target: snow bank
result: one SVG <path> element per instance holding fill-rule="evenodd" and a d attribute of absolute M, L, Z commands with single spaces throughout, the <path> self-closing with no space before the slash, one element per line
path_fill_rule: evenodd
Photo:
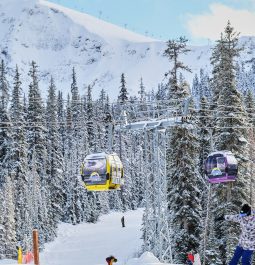
<path fill-rule="evenodd" d="M 139 257 L 141 258 L 134 258 L 129 260 L 126 265 L 139 265 L 156 264 L 160 264 L 159 260 L 151 253 L 150 252 L 146 252 L 144 253 Z"/>
<path fill-rule="evenodd" d="M 145 252 L 139 257 L 141 258 L 134 258 L 129 260 L 126 264 L 127 265 L 159 265 L 163 264 L 166 265 L 170 265 L 172 264 L 160 263 L 160 261 L 150 252 Z"/>

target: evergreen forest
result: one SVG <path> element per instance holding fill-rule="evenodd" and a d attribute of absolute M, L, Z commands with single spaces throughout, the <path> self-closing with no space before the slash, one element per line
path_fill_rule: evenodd
<path fill-rule="evenodd" d="M 239 228 L 234 224 L 219 219 L 222 215 L 238 213 L 242 204 L 248 203 L 255 207 L 254 181 L 255 103 L 255 60 L 240 62 L 240 52 L 242 48 L 238 43 L 239 35 L 229 22 L 212 49 L 211 62 L 212 72 L 200 68 L 199 74 L 194 74 L 193 83 L 189 84 L 185 79 L 185 72 L 190 72 L 190 68 L 181 61 L 181 57 L 190 52 L 186 38 L 182 37 L 168 41 L 163 55 L 169 59 L 169 68 L 164 77 L 159 77 L 159 84 L 157 90 L 146 87 L 142 76 L 137 85 L 137 95 L 130 95 L 125 73 L 120 76 L 119 93 L 113 103 L 103 88 L 98 98 L 93 98 L 93 84 L 87 84 L 85 93 L 81 94 L 78 86 L 75 68 L 70 69 L 70 90 L 66 98 L 56 85 L 52 76 L 48 86 L 47 97 L 43 99 L 40 87 L 40 66 L 33 61 L 30 66 L 28 89 L 23 86 L 18 64 L 13 70 L 14 76 L 8 76 L 5 61 L 0 61 L 0 259 L 17 257 L 16 247 L 20 246 L 25 250 L 32 250 L 32 229 L 38 229 L 41 248 L 57 236 L 57 227 L 60 221 L 75 225 L 84 222 L 96 223 L 101 214 L 106 214 L 113 210 L 122 212 L 148 206 L 146 201 L 147 184 L 156 177 L 148 174 L 148 165 L 145 160 L 145 135 L 140 131 L 119 130 L 128 123 L 156 119 L 161 119 L 168 115 L 172 117 L 182 117 L 182 123 L 177 123 L 166 131 L 166 200 L 167 214 L 162 217 L 150 212 L 151 217 L 164 218 L 170 230 L 172 257 L 165 255 L 164 260 L 184 263 L 187 252 L 200 253 L 206 264 L 228 264 L 239 235 Z M 125 183 L 121 190 L 108 192 L 89 192 L 83 186 L 80 177 L 80 167 L 86 155 L 98 152 L 116 152 L 124 163 Z M 233 183 L 211 185 L 210 190 L 210 201 L 208 201 L 209 184 L 204 174 L 204 161 L 209 153 L 218 150 L 231 150 L 239 162 L 238 179 Z M 143 230 L 144 248 L 159 256 L 158 243 L 165 251 L 170 246 L 164 242 L 156 242 L 153 234 L 158 227 L 144 215 Z M 153 195 L 157 201 L 157 192 Z"/>

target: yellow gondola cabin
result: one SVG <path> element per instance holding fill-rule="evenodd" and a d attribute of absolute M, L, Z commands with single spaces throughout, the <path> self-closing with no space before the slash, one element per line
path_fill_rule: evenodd
<path fill-rule="evenodd" d="M 82 164 L 81 171 L 81 177 L 83 182 L 86 189 L 90 191 L 99 191 L 116 190 L 120 189 L 121 185 L 123 185 L 124 181 L 123 166 L 121 161 L 117 154 L 113 153 L 114 154 L 99 153 L 95 153 L 87 156 Z"/>

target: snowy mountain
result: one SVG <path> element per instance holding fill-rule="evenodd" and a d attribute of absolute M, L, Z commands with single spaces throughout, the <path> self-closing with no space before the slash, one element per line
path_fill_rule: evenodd
<path fill-rule="evenodd" d="M 94 95 L 104 88 L 114 100 L 119 90 L 121 73 L 125 73 L 128 88 L 131 95 L 137 92 L 140 78 L 143 77 L 144 83 L 147 89 L 157 88 L 158 83 L 162 82 L 165 73 L 169 68 L 169 63 L 163 55 L 166 43 L 136 34 L 83 13 L 77 12 L 43 0 L 1 0 L 0 5 L 0 58 L 5 60 L 11 77 L 16 64 L 20 67 L 23 80 L 23 86 L 26 91 L 29 80 L 27 75 L 29 68 L 29 64 L 33 59 L 39 65 L 41 84 L 41 88 L 46 91 L 51 74 L 55 79 L 58 88 L 66 93 L 70 90 L 72 66 L 76 67 L 79 87 L 84 94 L 84 87 L 90 84 L 94 84 Z M 192 52 L 183 59 L 193 70 L 193 74 L 188 74 L 186 78 L 191 81 L 195 72 L 199 71 L 200 67 L 208 68 L 210 55 L 210 45 L 201 47 L 191 47 Z M 255 38 L 246 38 L 241 42 L 248 42 L 247 48 L 243 54 L 245 60 L 255 56 Z"/>

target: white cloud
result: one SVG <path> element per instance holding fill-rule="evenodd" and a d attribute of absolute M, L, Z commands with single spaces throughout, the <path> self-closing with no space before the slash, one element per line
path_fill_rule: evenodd
<path fill-rule="evenodd" d="M 213 40 L 219 39 L 221 31 L 223 33 L 224 28 L 227 24 L 228 19 L 234 27 L 237 32 L 241 32 L 241 35 L 246 36 L 255 36 L 255 13 L 254 11 L 234 9 L 222 4 L 215 3 L 210 5 L 210 13 L 203 14 L 199 15 L 189 15 L 187 25 L 189 30 L 194 38 L 205 38 Z"/>

